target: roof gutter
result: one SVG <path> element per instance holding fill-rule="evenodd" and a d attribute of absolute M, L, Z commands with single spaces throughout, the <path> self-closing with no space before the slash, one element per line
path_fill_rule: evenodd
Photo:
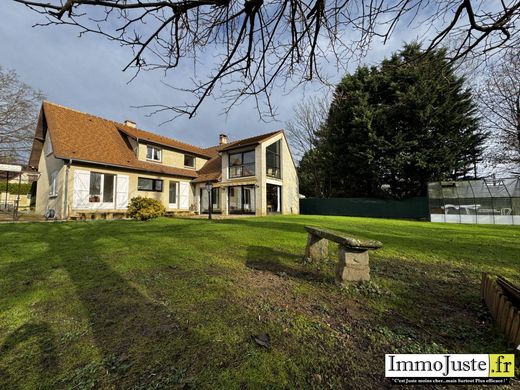
<path fill-rule="evenodd" d="M 67 161 L 68 159 L 72 165 L 72 162 L 77 162 L 96 165 L 106 167 L 114 167 L 133 171 L 142 172 L 147 172 L 151 174 L 158 174 L 168 176 L 180 177 L 184 177 L 193 179 L 198 176 L 191 176 L 187 175 L 177 174 L 162 172 L 153 171 L 126 166 L 115 164 L 109 164 L 86 160 L 76 159 L 72 159 L 68 157 L 58 156 L 54 157 Z"/>

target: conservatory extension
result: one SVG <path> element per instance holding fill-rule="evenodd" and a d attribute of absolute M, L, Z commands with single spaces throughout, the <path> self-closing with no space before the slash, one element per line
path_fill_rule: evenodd
<path fill-rule="evenodd" d="M 474 180 L 434 182 L 428 184 L 430 220 L 434 222 L 467 223 L 480 224 L 499 224 L 520 225 L 520 177 L 503 179 L 489 178 Z"/>

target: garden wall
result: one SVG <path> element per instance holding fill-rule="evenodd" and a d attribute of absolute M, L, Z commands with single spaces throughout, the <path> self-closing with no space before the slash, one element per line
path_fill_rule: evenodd
<path fill-rule="evenodd" d="M 416 197 L 404 200 L 390 200 L 370 198 L 312 198 L 300 199 L 300 214 L 319 215 L 329 215 L 346 216 L 367 217 L 405 219 L 429 219 L 428 197 Z"/>

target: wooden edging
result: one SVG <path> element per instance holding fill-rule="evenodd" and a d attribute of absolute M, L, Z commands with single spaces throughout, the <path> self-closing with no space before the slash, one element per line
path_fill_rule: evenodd
<path fill-rule="evenodd" d="M 506 279 L 500 276 L 496 278 L 497 284 L 501 287 L 505 294 L 511 302 L 512 304 L 518 308 L 520 308 L 520 288 L 519 288 L 515 286 Z"/>
<path fill-rule="evenodd" d="M 499 281 L 488 274 L 484 273 L 482 277 L 481 290 L 481 296 L 488 307 L 492 316 L 501 332 L 505 335 L 507 339 L 515 345 L 520 345 L 520 309 L 514 305 L 508 297 L 511 292 L 519 289 L 501 277 Z M 507 285 L 508 290 L 505 295 L 502 285 Z"/>

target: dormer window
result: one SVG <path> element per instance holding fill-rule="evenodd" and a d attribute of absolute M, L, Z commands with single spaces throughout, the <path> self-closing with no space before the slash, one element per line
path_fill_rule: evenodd
<path fill-rule="evenodd" d="M 156 147 L 151 146 L 147 146 L 147 152 L 146 156 L 147 160 L 157 161 L 161 161 L 161 149 Z"/>
<path fill-rule="evenodd" d="M 184 165 L 185 167 L 194 168 L 195 166 L 195 157 L 190 155 L 186 155 L 185 153 L 184 158 Z"/>

